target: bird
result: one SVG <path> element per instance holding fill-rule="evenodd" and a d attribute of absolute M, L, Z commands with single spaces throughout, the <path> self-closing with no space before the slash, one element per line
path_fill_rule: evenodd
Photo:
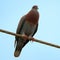
<path fill-rule="evenodd" d="M 16 30 L 16 34 L 21 34 L 22 36 L 33 37 L 37 31 L 38 27 L 39 16 L 38 7 L 37 5 L 34 5 L 28 13 L 21 17 L 21 18 L 18 25 Z M 21 52 L 24 47 L 29 41 L 28 39 L 20 37 L 15 36 L 15 41 L 16 47 L 15 48 L 14 55 L 15 57 L 19 57 L 21 53 Z"/>

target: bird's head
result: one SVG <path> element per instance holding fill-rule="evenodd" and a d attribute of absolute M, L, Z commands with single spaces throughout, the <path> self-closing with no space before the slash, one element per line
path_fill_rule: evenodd
<path fill-rule="evenodd" d="M 36 5 L 35 4 L 32 8 L 32 9 L 37 10 L 38 10 L 38 6 Z"/>

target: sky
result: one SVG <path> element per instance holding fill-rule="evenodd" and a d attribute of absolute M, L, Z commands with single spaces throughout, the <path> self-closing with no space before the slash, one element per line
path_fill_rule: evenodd
<path fill-rule="evenodd" d="M 2 29 L 10 31 L 15 33 L 16 31 L 17 26 L 19 21 L 21 17 L 30 11 L 33 5 L 37 5 L 39 7 L 39 11 L 38 9 L 40 15 L 39 22 L 38 30 L 34 37 L 35 38 L 40 40 L 40 39 L 47 42 L 53 43 L 59 45 L 60 45 L 60 0 L 0 0 L 0 29 Z M 14 57 L 14 49 L 15 51 L 14 45 L 15 37 L 7 34 L 3 33 L 0 32 L 0 60 L 59 60 L 60 58 L 60 49 L 49 46 L 35 42 L 29 42 L 23 49 L 20 56 L 18 58 Z"/>

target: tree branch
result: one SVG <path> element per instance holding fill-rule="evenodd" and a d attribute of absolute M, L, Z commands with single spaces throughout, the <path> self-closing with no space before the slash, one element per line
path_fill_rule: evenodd
<path fill-rule="evenodd" d="M 33 38 L 35 42 L 41 43 L 47 45 L 57 48 L 60 48 L 60 46 L 55 44 L 50 43 L 40 40 L 35 39 Z M 8 34 L 15 36 L 22 37 L 23 39 L 23 36 L 19 34 L 14 34 L 16 33 L 11 32 L 1 29 L 0 28 L 0 32 L 2 32 Z M 27 39 L 31 40 L 32 38 L 33 37 L 29 38 L 29 36 Z"/>

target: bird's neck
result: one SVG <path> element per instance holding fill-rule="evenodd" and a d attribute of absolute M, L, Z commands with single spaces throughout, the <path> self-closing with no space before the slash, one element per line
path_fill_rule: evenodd
<path fill-rule="evenodd" d="M 26 16 L 26 20 L 31 23 L 33 24 L 37 24 L 39 19 L 39 13 L 37 11 L 33 10 L 31 10 Z"/>

